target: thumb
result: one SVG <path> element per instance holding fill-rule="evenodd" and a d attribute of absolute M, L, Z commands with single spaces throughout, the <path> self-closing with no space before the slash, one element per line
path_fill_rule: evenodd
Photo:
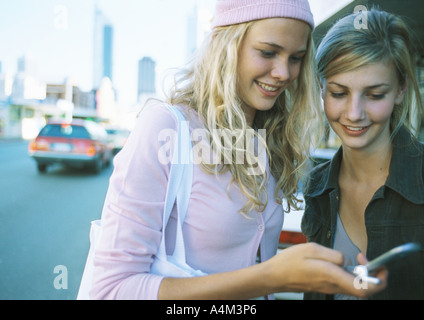
<path fill-rule="evenodd" d="M 359 253 L 357 256 L 358 261 L 360 265 L 364 265 L 368 263 L 368 259 L 366 257 L 363 253 Z"/>

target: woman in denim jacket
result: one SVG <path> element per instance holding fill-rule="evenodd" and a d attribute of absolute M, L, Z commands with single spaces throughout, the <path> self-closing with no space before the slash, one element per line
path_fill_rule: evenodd
<path fill-rule="evenodd" d="M 306 207 L 301 229 L 309 240 L 340 251 L 345 255 L 345 266 L 358 265 L 357 254 L 362 253 L 370 260 L 399 245 L 409 242 L 424 244 L 424 147 L 417 139 L 420 132 L 420 124 L 424 116 L 423 105 L 415 75 L 413 46 L 410 33 L 402 20 L 394 15 L 374 9 L 366 12 L 367 26 L 359 29 L 355 24 L 361 13 L 349 15 L 335 24 L 322 41 L 317 51 L 317 61 L 325 113 L 330 126 L 339 137 L 342 145 L 332 160 L 314 168 L 310 176 L 305 194 Z M 424 299 L 424 256 L 421 252 L 388 266 L 389 275 L 387 288 L 372 298 L 378 299 Z M 322 299 L 326 298 L 349 299 L 353 297 L 342 295 L 328 296 L 316 293 L 306 293 L 305 299 Z"/>

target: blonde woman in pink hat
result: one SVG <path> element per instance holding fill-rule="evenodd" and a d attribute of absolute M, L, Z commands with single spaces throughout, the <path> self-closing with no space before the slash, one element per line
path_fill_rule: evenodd
<path fill-rule="evenodd" d="M 367 290 L 354 287 L 355 277 L 342 269 L 343 257 L 341 253 L 315 244 L 305 244 L 292 247 L 277 254 L 278 239 L 284 221 L 284 211 L 299 205 L 295 195 L 313 137 L 319 134 L 321 112 L 311 33 L 314 27 L 313 17 L 307 0 L 218 0 L 211 35 L 192 63 L 180 74 L 167 102 L 151 102 L 144 108 L 124 149 L 117 155 L 102 215 L 102 236 L 96 249 L 94 280 L 90 297 L 97 299 L 247 299 L 268 296 L 276 292 L 311 291 L 352 294 L 361 297 L 371 295 L 385 287 L 385 273 L 379 274 L 381 285 L 368 284 Z M 176 244 L 177 210 L 173 209 L 165 233 L 162 216 L 171 163 L 162 161 L 161 150 L 174 151 L 173 139 L 159 139 L 168 130 L 178 130 L 178 123 L 169 105 L 179 110 L 188 122 L 193 144 L 193 173 L 190 195 L 182 229 L 186 262 L 180 266 L 189 276 L 175 276 L 176 273 L 157 272 L 156 264 L 163 234 L 167 236 L 166 251 L 168 255 L 181 246 Z M 256 150 L 241 142 L 256 140 Z M 257 155 L 262 147 L 264 157 Z M 222 143 L 228 137 L 231 144 Z M 283 207 L 283 197 L 288 205 Z"/>

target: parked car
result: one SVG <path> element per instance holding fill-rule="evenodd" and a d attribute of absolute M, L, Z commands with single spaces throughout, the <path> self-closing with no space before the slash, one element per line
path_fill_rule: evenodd
<path fill-rule="evenodd" d="M 70 122 L 62 121 L 51 121 L 42 128 L 38 135 L 29 145 L 29 155 L 36 161 L 38 170 L 41 173 L 46 172 L 48 166 L 57 163 L 74 167 L 90 167 L 96 173 L 100 172 L 102 168 L 109 165 L 113 157 L 113 148 L 111 144 L 108 140 L 106 130 L 96 123 L 92 121 L 75 119 Z"/>
<path fill-rule="evenodd" d="M 109 140 L 113 145 L 113 150 L 114 154 L 116 154 L 122 149 L 126 142 L 130 133 L 130 131 L 126 129 L 118 127 L 111 127 L 109 126 L 105 128 L 109 138 Z"/>

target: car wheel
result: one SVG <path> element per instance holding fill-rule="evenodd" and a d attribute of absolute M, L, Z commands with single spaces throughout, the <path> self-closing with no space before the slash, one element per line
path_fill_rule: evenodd
<path fill-rule="evenodd" d="M 37 166 L 38 172 L 43 173 L 45 173 L 47 170 L 47 165 L 45 164 L 38 164 Z"/>

